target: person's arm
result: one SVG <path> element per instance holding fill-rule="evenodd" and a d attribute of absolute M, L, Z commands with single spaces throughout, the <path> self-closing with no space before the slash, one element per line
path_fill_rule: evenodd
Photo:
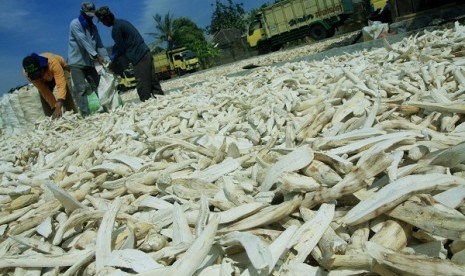
<path fill-rule="evenodd" d="M 52 91 L 50 89 L 43 81 L 39 80 L 33 80 L 35 81 L 31 81 L 31 82 L 37 89 L 42 98 L 47 102 L 52 109 L 55 108 L 57 102 L 54 96 Z"/>
<path fill-rule="evenodd" d="M 65 75 L 63 67 L 67 66 L 65 62 L 61 57 L 59 58 L 55 56 L 55 58 L 49 58 L 49 69 L 51 72 L 55 81 L 56 86 L 57 90 L 57 97 L 56 102 L 54 107 L 55 109 L 53 115 L 52 113 L 52 118 L 56 119 L 62 117 L 62 108 L 65 100 L 67 96 L 67 84 Z"/>
<path fill-rule="evenodd" d="M 61 63 L 58 59 L 49 58 L 49 64 L 48 68 L 52 74 L 55 81 L 55 83 L 57 90 L 57 101 L 63 101 L 66 99 L 67 93 L 67 85 L 63 67 L 66 66 L 65 61 L 61 59 Z"/>
<path fill-rule="evenodd" d="M 79 46 L 83 47 L 87 52 L 93 59 L 97 59 L 99 55 L 99 54 L 87 37 L 84 29 L 78 20 L 72 22 L 70 30 L 74 37 L 76 37 L 76 42 L 77 42 Z"/>

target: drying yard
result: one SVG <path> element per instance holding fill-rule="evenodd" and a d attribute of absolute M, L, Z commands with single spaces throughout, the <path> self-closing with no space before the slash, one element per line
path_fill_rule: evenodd
<path fill-rule="evenodd" d="M 142 103 L 134 102 L 135 92 L 122 94 L 126 104 L 115 112 L 98 114 L 82 119 L 67 113 L 60 120 L 40 119 L 30 128 L 15 133 L 0 133 L 0 275 L 397 275 L 465 275 L 465 26 L 456 23 L 447 28 L 421 31 L 406 37 L 398 43 L 384 42 L 384 47 L 348 52 L 314 61 L 306 60 L 306 56 L 324 49 L 329 41 L 262 56 L 164 82 L 162 86 L 170 94 Z M 250 64 L 259 66 L 252 69 L 241 69 Z"/>

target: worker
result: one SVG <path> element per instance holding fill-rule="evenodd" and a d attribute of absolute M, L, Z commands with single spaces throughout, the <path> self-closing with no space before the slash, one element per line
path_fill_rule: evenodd
<path fill-rule="evenodd" d="M 95 14 L 95 5 L 91 2 L 82 2 L 81 9 L 79 17 L 72 20 L 69 29 L 68 59 L 73 85 L 73 91 L 81 113 L 83 117 L 88 116 L 89 112 L 87 96 L 98 89 L 100 77 L 95 67 L 96 63 L 103 65 L 110 59 L 104 47 L 96 26 L 93 22 L 93 18 Z"/>
<path fill-rule="evenodd" d="M 110 10 L 108 6 L 103 6 L 98 9 L 95 14 L 99 21 L 108 27 L 112 27 L 111 35 L 115 43 L 112 54 L 112 63 L 116 61 L 119 58 L 125 56 L 130 63 L 132 63 L 137 81 L 137 85 L 136 87 L 139 98 L 142 102 L 148 100 L 151 96 L 162 95 L 164 94 L 159 81 L 156 75 L 151 53 L 149 48 L 136 28 L 128 21 L 121 19 L 115 19 L 114 15 Z"/>
<path fill-rule="evenodd" d="M 25 57 L 22 62 L 25 76 L 37 89 L 39 93 L 45 115 L 50 116 L 54 119 L 59 119 L 62 115 L 62 108 L 68 111 L 78 112 L 72 96 L 70 82 L 69 69 L 63 57 L 50 53 L 41 53 L 40 55 L 33 53 Z M 57 90 L 57 98 L 54 96 L 53 91 L 56 86 Z"/>

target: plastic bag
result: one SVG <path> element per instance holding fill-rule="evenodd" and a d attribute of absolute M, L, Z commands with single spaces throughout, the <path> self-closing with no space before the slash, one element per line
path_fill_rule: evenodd
<path fill-rule="evenodd" d="M 99 72 L 100 76 L 100 80 L 98 88 L 98 97 L 100 100 L 100 104 L 108 111 L 113 110 L 122 105 L 122 100 L 116 89 L 116 80 L 115 76 L 104 67 Z"/>
<path fill-rule="evenodd" d="M 99 98 L 95 92 L 93 92 L 88 95 L 87 96 L 89 113 L 92 114 L 96 112 L 98 112 L 102 109 Z"/>
<path fill-rule="evenodd" d="M 380 21 L 375 21 L 373 22 L 369 22 L 370 25 L 362 28 L 362 30 L 364 41 L 370 41 L 378 38 L 383 33 L 387 33 L 389 30 L 389 24 L 385 23 L 381 23 Z"/>

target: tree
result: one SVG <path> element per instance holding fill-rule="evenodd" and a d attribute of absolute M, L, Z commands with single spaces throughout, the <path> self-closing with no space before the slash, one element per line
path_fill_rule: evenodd
<path fill-rule="evenodd" d="M 211 60 L 215 57 L 219 55 L 219 49 L 215 48 L 212 44 L 206 41 L 204 34 L 204 30 L 200 28 L 193 22 L 189 18 L 181 17 L 182 18 L 175 19 L 173 23 L 174 34 L 173 37 L 173 43 L 174 47 L 185 47 L 195 52 L 201 63 L 204 68 L 211 66 Z"/>
<path fill-rule="evenodd" d="M 174 19 L 173 15 L 168 12 L 163 19 L 161 15 L 157 14 L 153 17 L 155 21 L 155 28 L 157 32 L 153 33 L 149 33 L 149 35 L 153 35 L 155 39 L 155 46 L 158 46 L 166 42 L 168 50 L 173 48 L 173 29 L 174 31 L 173 23 Z"/>
<path fill-rule="evenodd" d="M 167 43 L 167 50 L 173 49 L 181 47 L 185 47 L 195 52 L 204 68 L 211 66 L 211 61 L 214 57 L 219 55 L 219 49 L 215 48 L 212 44 L 206 41 L 203 29 L 198 27 L 195 23 L 188 18 L 184 17 L 174 19 L 173 15 L 167 13 L 163 19 L 161 15 L 157 14 L 154 17 L 156 24 L 156 33 L 148 33 L 155 37 L 156 41 L 152 47 L 152 52 L 161 52 L 165 50 L 159 46 L 163 43 Z"/>
<path fill-rule="evenodd" d="M 173 37 L 173 47 L 180 47 L 185 46 L 187 47 L 197 41 L 205 41 L 204 30 L 200 28 L 192 21 L 189 18 L 183 17 L 173 20 L 173 30 L 174 28 Z"/>
<path fill-rule="evenodd" d="M 223 4 L 220 0 L 216 0 L 215 5 L 215 9 L 212 15 L 211 23 L 209 27 L 207 27 L 207 32 L 210 34 L 214 34 L 220 30 L 226 28 L 236 28 L 243 32 L 246 30 L 246 23 L 244 19 L 245 11 L 242 3 L 237 4 L 233 4 L 232 0 L 227 0 L 227 5 Z"/>
<path fill-rule="evenodd" d="M 213 64 L 213 58 L 214 58 L 220 55 L 221 51 L 220 49 L 216 48 L 213 44 L 208 42 L 204 40 L 205 41 L 196 41 L 189 45 L 190 49 L 195 52 L 201 63 L 203 68 L 208 68 L 212 66 Z"/>

